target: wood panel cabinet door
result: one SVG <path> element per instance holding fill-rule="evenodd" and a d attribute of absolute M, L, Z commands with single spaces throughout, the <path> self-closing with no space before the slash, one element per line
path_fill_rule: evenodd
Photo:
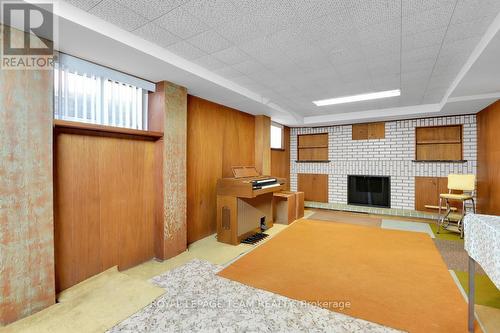
<path fill-rule="evenodd" d="M 385 139 L 385 122 L 380 122 L 378 123 L 370 123 L 356 124 L 352 125 L 352 140 L 362 140 Z"/>
<path fill-rule="evenodd" d="M 368 139 L 368 124 L 356 124 L 352 125 L 352 140 L 364 140 Z"/>
<path fill-rule="evenodd" d="M 304 200 L 308 201 L 321 202 L 328 203 L 328 174 L 298 174 L 298 191 L 303 192 L 305 197 Z"/>
<path fill-rule="evenodd" d="M 436 210 L 429 209 L 425 208 L 425 205 L 430 205 L 437 206 L 439 203 L 439 182 L 437 177 L 415 177 L 415 210 L 419 211 L 432 212 L 436 213 Z"/>
<path fill-rule="evenodd" d="M 439 206 L 439 198 L 440 194 L 444 193 L 448 193 L 448 186 L 447 188 L 448 181 L 447 177 L 415 177 L 415 210 L 420 211 L 435 213 L 439 212 L 437 209 L 431 209 L 425 208 L 425 205 Z M 460 212 L 461 208 L 461 203 L 458 201 L 450 201 L 450 206 L 457 208 Z M 453 191 L 453 193 L 462 193 L 462 191 Z M 445 202 L 443 202 L 443 207 L 445 206 Z"/>
<path fill-rule="evenodd" d="M 368 139 L 384 139 L 385 137 L 385 125 L 384 121 L 379 123 L 372 123 L 368 124 Z"/>

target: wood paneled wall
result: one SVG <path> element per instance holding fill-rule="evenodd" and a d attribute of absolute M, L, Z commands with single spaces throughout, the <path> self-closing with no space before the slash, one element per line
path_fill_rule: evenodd
<path fill-rule="evenodd" d="M 188 198 L 187 202 L 188 244 L 193 242 L 216 232 L 216 182 L 219 177 L 232 177 L 231 166 L 255 166 L 254 146 L 255 142 L 255 117 L 251 115 L 214 103 L 192 96 L 188 96 L 187 163 L 187 192 Z"/>
<path fill-rule="evenodd" d="M 290 128 L 285 126 L 283 130 L 284 140 L 284 150 L 271 149 L 271 175 L 287 179 L 286 189 L 289 190 L 290 188 Z"/>
<path fill-rule="evenodd" d="M 478 113 L 477 117 L 478 135 L 477 147 L 478 155 L 477 179 L 478 183 L 478 190 L 477 194 L 478 202 L 478 211 L 484 214 L 500 215 L 500 146 L 499 142 L 500 114 L 500 101 L 497 101 L 485 109 Z"/>
<path fill-rule="evenodd" d="M 258 172 L 262 175 L 271 175 L 271 156 L 270 141 L 271 119 L 267 116 L 263 115 L 259 115 L 255 117 L 255 145 L 254 149 L 255 153 L 255 167 Z"/>
<path fill-rule="evenodd" d="M 56 269 L 56 290 L 61 291 L 87 278 L 116 265 L 122 270 L 152 258 L 154 254 L 153 242 L 155 197 L 154 142 L 127 138 L 103 137 L 62 133 L 55 131 L 55 247 Z"/>

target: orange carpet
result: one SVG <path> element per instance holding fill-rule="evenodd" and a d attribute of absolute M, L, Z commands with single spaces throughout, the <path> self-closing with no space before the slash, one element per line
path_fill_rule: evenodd
<path fill-rule="evenodd" d="M 313 302 L 328 302 L 316 304 L 345 314 L 409 332 L 467 332 L 467 306 L 431 238 L 427 234 L 307 220 L 296 222 L 270 240 L 241 258 L 218 274 L 223 277 L 298 300 Z M 350 302 L 350 307 L 341 310 L 335 301 Z"/>

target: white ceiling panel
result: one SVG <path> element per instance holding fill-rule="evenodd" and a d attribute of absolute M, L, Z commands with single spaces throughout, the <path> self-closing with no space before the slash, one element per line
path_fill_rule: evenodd
<path fill-rule="evenodd" d="M 188 60 L 193 60 L 206 56 L 207 54 L 186 41 L 181 41 L 179 42 L 169 46 L 168 49 L 172 52 Z"/>
<path fill-rule="evenodd" d="M 222 25 L 241 16 L 239 9 L 234 4 L 232 0 L 195 0 L 187 3 L 183 8 L 186 11 L 208 25 L 214 27 Z"/>
<path fill-rule="evenodd" d="M 372 43 L 389 39 L 396 40 L 400 40 L 401 36 L 401 17 L 396 18 L 388 21 L 384 21 L 380 23 L 373 25 L 365 26 L 359 29 L 358 32 L 359 39 L 362 44 L 372 44 Z"/>
<path fill-rule="evenodd" d="M 213 72 L 227 79 L 231 79 L 243 76 L 243 73 L 240 72 L 236 70 L 230 66 L 226 66 L 216 70 Z"/>
<path fill-rule="evenodd" d="M 441 7 L 445 7 L 454 6 L 457 0 L 402 0 L 403 12 L 403 16 L 415 15 L 416 13 L 425 11 Z"/>
<path fill-rule="evenodd" d="M 94 0 L 87 1 L 68 0 L 68 2 L 166 49 L 214 73 L 249 89 L 261 99 L 268 100 L 300 116 L 322 115 L 401 107 L 440 102 L 478 43 L 500 11 L 500 0 L 364 0 L 342 1 L 308 0 Z M 323 108 L 314 107 L 312 100 L 399 88 L 403 94 L 397 98 Z M 460 85 L 457 89 L 462 92 L 491 91 L 498 87 L 493 78 L 481 80 L 477 74 L 469 79 L 482 87 L 474 89 L 473 85 Z M 236 96 L 227 100 L 236 101 Z M 476 71 L 484 74 L 484 69 Z"/>
<path fill-rule="evenodd" d="M 219 60 L 229 65 L 233 65 L 244 62 L 250 60 L 250 57 L 245 53 L 238 48 L 234 46 L 214 53 L 212 55 Z"/>
<path fill-rule="evenodd" d="M 167 31 L 156 24 L 152 22 L 150 22 L 133 31 L 133 33 L 145 39 L 164 47 L 167 47 L 177 42 L 181 42 L 180 38 Z"/>
<path fill-rule="evenodd" d="M 227 65 L 221 61 L 211 55 L 207 55 L 200 58 L 193 60 L 193 62 L 209 70 L 213 70 L 223 68 L 221 67 L 226 67 Z"/>
<path fill-rule="evenodd" d="M 67 2 L 86 11 L 88 11 L 89 10 L 102 1 L 103 0 L 64 0 Z"/>
<path fill-rule="evenodd" d="M 89 12 L 128 31 L 134 30 L 148 22 L 148 20 L 136 13 L 130 9 L 120 4 L 113 0 L 103 0 L 95 6 L 90 9 Z"/>
<path fill-rule="evenodd" d="M 209 54 L 228 48 L 233 44 L 227 40 L 214 31 L 210 30 L 201 33 L 190 38 L 186 41 Z"/>
<path fill-rule="evenodd" d="M 156 19 L 190 0 L 114 0 L 124 6 L 129 8 L 137 13 L 150 20 Z"/>
<path fill-rule="evenodd" d="M 454 15 L 451 21 L 452 24 L 459 24 L 465 22 L 473 21 L 489 17 L 490 19 L 495 16 L 500 10 L 500 1 L 496 0 L 458 0 Z"/>
<path fill-rule="evenodd" d="M 243 73 L 247 75 L 268 70 L 265 66 L 258 62 L 254 60 L 248 60 L 233 65 L 232 67 L 242 73 Z"/>
<path fill-rule="evenodd" d="M 447 28 L 445 26 L 432 30 L 427 30 L 411 34 L 406 34 L 402 36 L 402 51 L 404 52 L 416 49 L 433 46 L 437 46 L 442 44 Z"/>
<path fill-rule="evenodd" d="M 350 12 L 353 19 L 354 23 L 357 28 L 363 28 L 383 22 L 390 21 L 401 17 L 401 2 L 392 0 L 365 0 L 361 1 L 353 1 L 353 6 L 351 12 Z"/>
<path fill-rule="evenodd" d="M 410 34 L 414 34 L 419 32 L 423 30 L 432 30 L 448 26 L 450 22 L 454 7 L 454 3 L 448 3 L 447 5 L 438 7 L 423 11 L 416 12 L 410 15 L 402 17 L 402 25 L 403 29 L 402 31 L 403 35 Z"/>
<path fill-rule="evenodd" d="M 199 20 L 181 7 L 177 7 L 166 14 L 158 18 L 155 22 L 163 28 L 184 39 L 191 37 L 195 35 L 203 32 L 209 30 L 209 26 Z"/>

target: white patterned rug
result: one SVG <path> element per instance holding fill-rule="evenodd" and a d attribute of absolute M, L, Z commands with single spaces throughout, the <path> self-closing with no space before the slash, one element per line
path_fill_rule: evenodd
<path fill-rule="evenodd" d="M 215 275 L 224 267 L 196 259 L 184 265 L 154 278 L 149 281 L 165 289 L 166 293 L 137 313 L 112 328 L 107 332 L 304 332 L 400 332 L 393 329 L 331 311 L 265 291 L 257 289 Z"/>

